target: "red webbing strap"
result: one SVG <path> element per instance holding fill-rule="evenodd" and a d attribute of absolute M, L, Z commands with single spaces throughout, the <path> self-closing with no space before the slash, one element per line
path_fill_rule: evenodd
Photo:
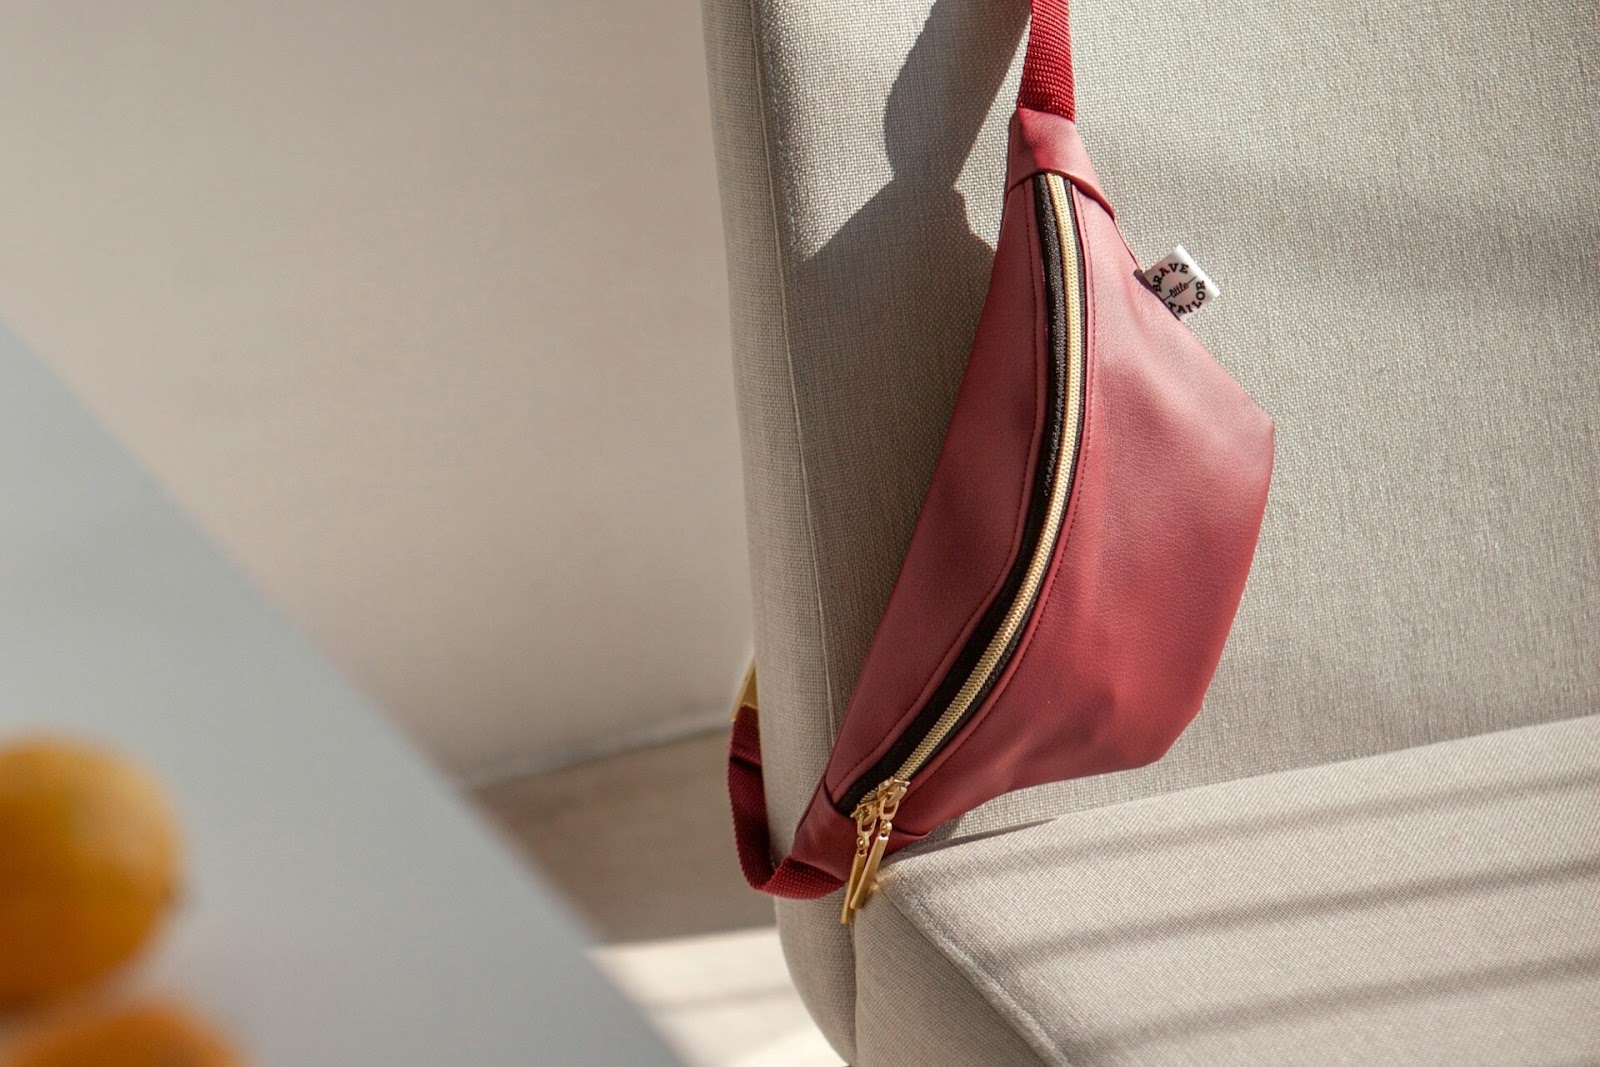
<path fill-rule="evenodd" d="M 1075 120 L 1075 103 L 1067 0 L 1032 0 L 1032 16 L 1017 106 L 1031 110 L 1052 113 L 1069 120 Z"/>
<path fill-rule="evenodd" d="M 740 865 L 747 882 L 755 889 L 776 896 L 803 899 L 820 897 L 840 888 L 843 883 L 839 878 L 789 857 L 775 866 L 772 859 L 762 768 L 757 709 L 748 703 L 742 703 L 733 723 L 728 764 L 728 787 L 732 805 L 736 842 Z"/>

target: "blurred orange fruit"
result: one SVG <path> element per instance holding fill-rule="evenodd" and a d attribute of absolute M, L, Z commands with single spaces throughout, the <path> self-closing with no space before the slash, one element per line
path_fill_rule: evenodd
<path fill-rule="evenodd" d="M 9 1051 L 0 1058 L 0 1067 L 242 1067 L 243 1063 L 222 1038 L 203 1023 L 174 1006 L 159 1002 L 132 1006 L 75 1012 L 60 1016 L 23 1033 Z"/>
<path fill-rule="evenodd" d="M 79 742 L 54 739 L 33 739 L 0 746 L 0 1010 L 75 991 L 103 977 L 147 945 L 176 898 L 179 873 L 180 843 L 174 814 L 157 782 L 113 751 Z"/>

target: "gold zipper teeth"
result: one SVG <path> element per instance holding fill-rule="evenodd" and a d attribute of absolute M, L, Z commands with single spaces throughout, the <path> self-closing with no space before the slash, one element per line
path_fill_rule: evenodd
<path fill-rule="evenodd" d="M 911 780 L 959 723 L 987 684 L 1028 617 L 1050 563 L 1065 514 L 1076 465 L 1083 400 L 1082 302 L 1079 285 L 1079 248 L 1063 178 L 1054 174 L 1043 175 L 1058 229 L 1065 306 L 1066 352 L 1062 432 L 1043 524 L 1020 585 L 1000 625 L 964 683 L 934 725 L 894 774 L 863 797 L 853 814 L 856 825 L 856 848 L 841 905 L 841 923 L 848 925 L 873 891 L 877 871 L 893 831 L 893 821 Z"/>
<path fill-rule="evenodd" d="M 1082 400 L 1082 347 L 1077 238 L 1071 222 L 1064 183 L 1058 174 L 1045 174 L 1044 178 L 1055 214 L 1061 252 L 1067 339 L 1065 398 L 1060 451 L 1051 487 L 1044 524 L 1022 582 L 1001 624 L 969 676 L 935 724 L 894 774 L 893 779 L 908 780 L 917 773 L 969 710 L 1025 622 L 1049 565 L 1070 494 L 1076 457 Z"/>

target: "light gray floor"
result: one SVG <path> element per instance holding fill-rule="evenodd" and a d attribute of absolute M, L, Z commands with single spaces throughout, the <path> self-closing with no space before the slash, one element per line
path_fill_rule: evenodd
<path fill-rule="evenodd" d="M 738 870 L 732 843 L 724 781 L 725 739 L 721 732 L 491 786 L 477 792 L 479 802 L 529 859 L 565 894 L 602 944 L 594 958 L 647 1012 L 669 1041 L 692 1063 L 725 1067 L 807 1067 L 839 1063 L 806 1014 L 789 979 L 778 944 L 770 900 L 747 889 Z"/>

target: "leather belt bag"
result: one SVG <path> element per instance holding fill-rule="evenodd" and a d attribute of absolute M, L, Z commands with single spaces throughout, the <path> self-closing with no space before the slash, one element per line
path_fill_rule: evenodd
<path fill-rule="evenodd" d="M 766 818 L 753 674 L 735 719 L 728 766 L 740 863 L 752 886 L 778 896 L 810 898 L 845 888 L 840 917 L 847 923 L 871 892 L 879 861 L 942 823 L 1008 790 L 1140 766 L 1161 757 L 1200 709 L 1243 591 L 1266 503 L 1273 457 L 1273 425 L 1143 279 L 1077 133 L 1065 0 L 1035 0 L 1018 105 L 1011 121 L 1003 213 L 991 281 L 942 450 L 903 563 L 825 770 L 786 857 L 774 862 Z"/>

